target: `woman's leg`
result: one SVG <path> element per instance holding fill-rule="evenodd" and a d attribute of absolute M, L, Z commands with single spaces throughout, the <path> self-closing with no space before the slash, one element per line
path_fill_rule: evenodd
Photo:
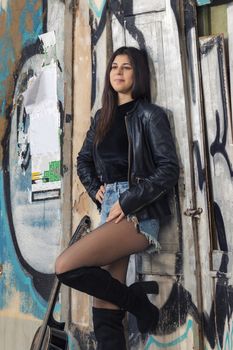
<path fill-rule="evenodd" d="M 138 233 L 133 223 L 124 219 L 116 225 L 114 222 L 106 223 L 94 230 L 79 241 L 75 243 L 64 251 L 57 259 L 55 268 L 57 275 L 80 267 L 95 266 L 106 266 L 122 258 L 134 253 L 139 252 L 147 248 L 148 244 L 148 241 L 144 235 Z"/>
<path fill-rule="evenodd" d="M 146 293 L 157 293 L 158 285 L 154 282 L 146 282 L 144 285 L 136 283 L 128 287 L 127 286 L 111 276 L 109 272 L 99 267 L 111 263 L 129 255 L 143 250 L 148 246 L 148 242 L 144 235 L 137 233 L 133 223 L 123 219 L 120 223 L 116 224 L 112 222 L 103 225 L 63 252 L 58 258 L 56 262 L 56 271 L 58 279 L 63 283 L 73 288 L 84 292 L 97 298 L 105 300 L 113 304 L 118 305 L 121 309 L 129 311 L 137 317 L 138 327 L 142 333 L 155 328 L 157 324 L 159 313 L 157 308 L 147 298 Z"/>

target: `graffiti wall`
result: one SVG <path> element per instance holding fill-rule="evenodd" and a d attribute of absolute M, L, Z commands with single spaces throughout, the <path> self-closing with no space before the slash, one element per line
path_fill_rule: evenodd
<path fill-rule="evenodd" d="M 1 55 L 0 74 L 0 133 L 1 143 L 0 166 L 0 217 L 1 249 L 0 258 L 1 269 L 0 288 L 1 292 L 0 311 L 0 333 L 4 349 L 14 349 L 16 340 L 19 344 L 19 349 L 29 348 L 34 333 L 45 313 L 50 292 L 54 277 L 54 260 L 60 250 L 61 240 L 61 140 L 63 99 L 63 44 L 59 39 L 64 36 L 64 3 L 60 1 L 25 1 L 17 2 L 8 0 L 0 2 L 0 51 Z M 14 329 L 19 336 L 11 338 Z M 56 308 L 56 314 L 60 313 L 59 303 Z"/>

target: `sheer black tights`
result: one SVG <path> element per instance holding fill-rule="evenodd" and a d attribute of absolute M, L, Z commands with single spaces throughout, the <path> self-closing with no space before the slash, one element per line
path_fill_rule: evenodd
<path fill-rule="evenodd" d="M 148 247 L 148 241 L 144 235 L 138 233 L 132 222 L 131 222 L 124 219 L 116 225 L 114 222 L 106 223 L 93 231 L 67 249 L 57 258 L 55 268 L 57 274 L 69 271 L 80 267 L 95 266 L 99 266 L 108 270 L 114 278 L 118 279 L 120 282 L 125 283 L 129 255 L 142 251 Z M 105 308 L 117 308 L 116 306 L 108 302 L 98 299 L 94 299 L 94 306 Z"/>

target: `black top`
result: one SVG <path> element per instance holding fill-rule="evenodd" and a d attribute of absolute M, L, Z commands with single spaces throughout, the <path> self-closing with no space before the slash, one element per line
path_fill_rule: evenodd
<path fill-rule="evenodd" d="M 128 139 L 125 122 L 125 117 L 126 113 L 130 111 L 134 106 L 135 100 L 126 103 L 118 106 L 110 129 L 106 134 L 103 140 L 99 144 L 97 150 L 101 159 L 104 164 L 105 171 L 104 176 L 101 180 L 105 183 L 111 183 L 119 181 L 127 181 L 128 165 Z"/>

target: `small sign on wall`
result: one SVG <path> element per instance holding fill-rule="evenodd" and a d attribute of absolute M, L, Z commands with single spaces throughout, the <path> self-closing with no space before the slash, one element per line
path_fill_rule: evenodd
<path fill-rule="evenodd" d="M 38 76 L 33 76 L 29 82 L 28 88 L 24 94 L 24 104 L 26 112 L 29 116 L 29 138 L 31 161 L 31 170 L 32 176 L 31 181 L 31 197 L 32 201 L 42 200 L 56 198 L 60 197 L 61 179 L 61 173 L 60 169 L 61 165 L 60 136 L 60 114 L 58 109 L 57 90 L 57 76 L 56 65 L 54 62 L 44 67 Z"/>

